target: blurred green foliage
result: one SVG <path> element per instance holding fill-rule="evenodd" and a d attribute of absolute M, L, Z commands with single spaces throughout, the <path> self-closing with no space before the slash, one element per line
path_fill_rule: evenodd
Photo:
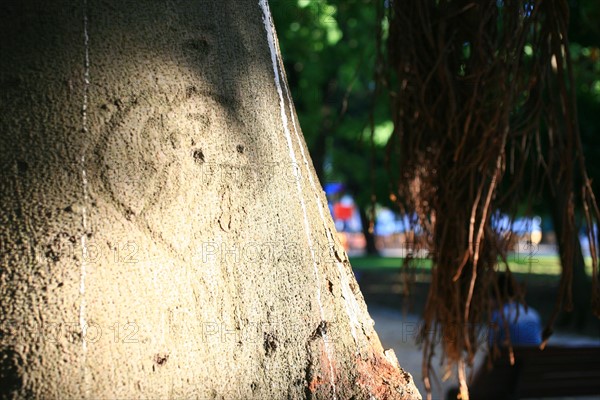
<path fill-rule="evenodd" d="M 381 93 L 374 102 L 374 76 L 377 52 L 376 31 L 379 26 L 386 34 L 387 20 L 378 18 L 377 7 L 382 7 L 385 0 L 271 0 L 270 4 L 278 33 L 282 54 L 297 112 L 314 164 L 322 184 L 328 181 L 344 181 L 360 207 L 368 206 L 373 190 L 380 204 L 389 205 L 390 182 L 385 166 L 385 145 L 393 129 L 389 108 L 389 98 L 386 93 Z M 595 194 L 600 195 L 600 23 L 600 2 L 593 0 L 572 0 L 571 7 L 570 44 L 577 90 L 580 129 L 589 175 L 594 181 Z M 374 122 L 374 152 L 371 148 L 371 114 Z M 528 46 L 525 51 L 530 56 L 536 50 Z"/>
<path fill-rule="evenodd" d="M 391 134 L 393 127 L 388 111 L 387 96 L 379 96 L 378 101 L 374 103 L 374 68 L 376 60 L 376 29 L 381 23 L 377 15 L 377 3 L 373 0 L 271 0 L 270 3 L 278 35 L 284 62 L 299 120 L 321 183 L 336 181 L 344 182 L 359 205 L 364 207 L 370 203 L 371 190 L 374 186 L 384 201 L 387 197 L 388 182 L 383 164 L 383 147 Z M 371 152 L 371 112 L 374 117 L 376 151 Z M 376 185 L 371 185 L 372 177 L 376 179 Z"/>

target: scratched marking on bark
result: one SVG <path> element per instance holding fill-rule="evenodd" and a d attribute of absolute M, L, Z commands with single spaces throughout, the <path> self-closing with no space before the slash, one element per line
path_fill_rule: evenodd
<path fill-rule="evenodd" d="M 284 78 L 283 80 L 285 85 L 286 95 L 292 121 L 292 125 L 309 181 L 315 197 L 315 201 L 329 244 L 336 243 L 330 230 L 328 229 L 325 217 L 324 207 L 318 195 L 319 190 L 313 178 L 310 168 L 294 118 L 293 107 L 293 103 L 290 94 L 289 87 L 285 78 L 285 70 L 282 62 L 279 58 L 279 67 Z M 341 262 L 335 262 L 338 271 L 342 293 L 345 300 L 344 305 L 350 324 L 351 332 L 357 349 L 357 353 L 360 352 L 361 346 L 358 340 L 357 329 L 360 325 L 359 318 L 360 309 L 349 283 L 348 277 L 343 269 Z M 335 254 L 339 261 L 342 261 L 337 249 L 335 249 Z M 276 36 L 275 41 L 278 46 Z M 343 258 L 347 259 L 344 254 Z"/>
<path fill-rule="evenodd" d="M 274 79 L 277 90 L 283 127 L 292 163 L 292 165 L 297 165 L 297 161 L 289 129 L 280 79 L 278 65 L 278 55 L 275 46 L 275 37 L 269 7 L 266 0 L 260 0 L 259 3 L 262 9 L 263 15 L 263 21 L 267 35 L 268 42 L 271 54 L 271 58 L 274 75 Z M 312 241 L 306 206 L 303 196 L 301 183 L 301 179 L 296 179 L 296 184 L 301 207 L 302 207 L 304 227 L 313 264 L 313 270 L 315 275 L 317 292 L 317 300 L 319 304 L 319 308 L 321 320 L 325 320 L 323 308 L 321 299 L 320 278 Z M 332 357 L 331 350 L 328 343 L 327 337 L 324 331 L 322 334 L 326 354 L 329 361 L 329 366 L 330 380 L 332 388 L 332 395 L 333 399 L 337 398 L 335 381 L 335 377 L 331 361 Z"/>
<path fill-rule="evenodd" d="M 89 387 L 88 383 L 87 362 L 87 344 L 85 338 L 86 321 L 85 314 L 85 309 L 86 305 L 85 298 L 86 260 L 88 253 L 87 245 L 88 223 L 87 217 L 88 191 L 88 182 L 87 178 L 85 153 L 86 149 L 84 145 L 80 160 L 81 174 L 83 193 L 82 220 L 83 228 L 83 233 L 80 239 L 82 250 L 82 256 L 80 272 L 80 299 L 79 318 L 80 332 L 82 340 L 82 348 L 84 383 L 84 392 L 86 397 L 88 397 Z M 84 59 L 84 83 L 82 113 L 82 130 L 85 138 L 88 136 L 87 112 L 90 80 L 89 45 L 87 5 L 87 0 L 83 0 Z"/>

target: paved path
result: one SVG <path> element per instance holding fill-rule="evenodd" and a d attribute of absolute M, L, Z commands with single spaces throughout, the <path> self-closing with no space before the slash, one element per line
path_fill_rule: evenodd
<path fill-rule="evenodd" d="M 412 375 L 415 382 L 423 398 L 427 398 L 422 378 L 422 348 L 415 343 L 417 333 L 421 321 L 417 316 L 409 314 L 405 315 L 397 311 L 376 307 L 369 307 L 369 311 L 371 316 L 375 322 L 375 328 L 385 349 L 393 348 L 401 366 Z M 444 399 L 446 391 L 451 387 L 459 385 L 455 373 L 447 380 L 438 384 L 432 382 L 433 392 L 432 390 L 433 400 L 437 400 Z M 440 357 L 436 355 L 433 362 L 437 374 L 444 370 L 439 367 Z"/>
<path fill-rule="evenodd" d="M 413 376 L 416 385 L 425 400 L 425 391 L 422 379 L 422 349 L 415 342 L 420 322 L 419 317 L 411 314 L 405 315 L 397 311 L 376 306 L 369 306 L 369 312 L 375 323 L 375 328 L 385 349 L 393 348 L 402 367 Z M 600 346 L 600 338 L 592 338 L 575 335 L 556 334 L 551 337 L 548 345 L 596 346 Z M 455 370 L 447 380 L 438 384 L 432 381 L 433 393 L 433 400 L 445 400 L 445 394 L 449 388 L 458 385 Z M 441 381 L 443 369 L 440 365 L 440 356 L 435 356 L 433 362 L 435 371 Z M 484 352 L 480 351 L 476 356 L 475 369 L 477 370 L 484 360 Z"/>

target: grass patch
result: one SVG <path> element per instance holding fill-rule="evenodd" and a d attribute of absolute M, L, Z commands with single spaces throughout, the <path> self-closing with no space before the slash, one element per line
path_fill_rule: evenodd
<path fill-rule="evenodd" d="M 559 257 L 552 255 L 535 255 L 509 254 L 507 260 L 512 272 L 522 274 L 549 275 L 556 276 L 560 275 L 561 269 Z M 399 270 L 403 265 L 405 259 L 398 257 L 360 256 L 350 257 L 351 264 L 354 270 L 375 272 L 378 271 L 388 271 Z M 432 264 L 431 260 L 426 258 L 415 259 L 414 267 L 421 272 L 430 271 Z M 587 257 L 585 261 L 587 274 L 591 277 L 591 258 Z"/>
<path fill-rule="evenodd" d="M 353 269 L 367 271 L 373 270 L 398 269 L 403 265 L 404 259 L 397 257 L 390 257 L 368 256 L 359 256 L 357 257 L 350 257 L 350 262 L 353 268 Z"/>

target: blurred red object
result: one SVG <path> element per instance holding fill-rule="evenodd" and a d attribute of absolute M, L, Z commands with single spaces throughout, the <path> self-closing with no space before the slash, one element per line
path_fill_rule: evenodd
<path fill-rule="evenodd" d="M 344 221 L 349 220 L 352 216 L 353 210 L 353 206 L 345 205 L 340 203 L 336 203 L 334 206 L 334 215 L 335 219 L 341 220 Z"/>

